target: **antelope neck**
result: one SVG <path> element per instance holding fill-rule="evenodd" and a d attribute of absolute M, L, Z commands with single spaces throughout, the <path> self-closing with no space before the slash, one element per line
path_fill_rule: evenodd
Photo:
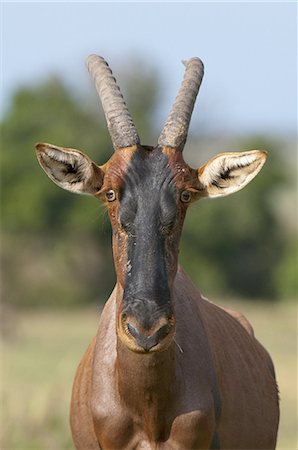
<path fill-rule="evenodd" d="M 165 421 L 166 414 L 177 399 L 177 384 L 175 365 L 175 349 L 173 343 L 166 351 L 147 354 L 142 354 L 134 353 L 118 340 L 117 349 L 117 369 L 118 389 L 120 397 L 125 400 L 126 405 L 132 413 L 137 415 L 143 424 L 144 430 L 151 439 L 163 439 L 162 433 L 165 429 L 167 425 Z"/>

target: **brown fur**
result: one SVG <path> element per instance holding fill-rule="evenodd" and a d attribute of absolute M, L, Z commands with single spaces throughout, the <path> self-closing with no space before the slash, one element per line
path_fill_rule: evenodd
<path fill-rule="evenodd" d="M 79 367 L 74 384 L 72 402 L 72 428 L 77 449 L 95 449 L 94 432 L 102 449 L 131 449 L 136 448 L 189 450 L 210 448 L 214 434 L 217 429 L 221 449 L 274 449 L 276 444 L 276 431 L 278 423 L 278 397 L 276 384 L 270 370 L 271 362 L 267 353 L 255 338 L 245 328 L 237 313 L 226 311 L 201 297 L 180 268 L 174 281 L 175 311 L 177 322 L 175 341 L 166 351 L 149 355 L 135 354 L 117 343 L 116 328 L 116 313 L 117 297 L 122 295 L 121 287 L 117 285 L 106 305 L 101 317 L 95 346 L 89 347 Z M 86 396 L 83 402 L 78 402 L 83 388 Z M 124 363 L 126 371 L 120 370 Z"/>
<path fill-rule="evenodd" d="M 103 196 L 104 192 L 110 189 L 117 191 L 121 188 L 125 172 L 133 154 L 138 149 L 137 145 L 116 151 L 106 164 L 100 168 L 105 172 L 103 184 L 100 191 L 97 193 L 96 197 L 104 201 L 108 209 L 111 224 L 114 231 L 113 236 L 113 251 L 115 268 L 117 275 L 117 279 L 123 287 L 125 283 L 126 273 L 125 265 L 127 261 L 127 254 L 126 245 L 127 235 L 119 228 L 118 221 L 119 204 L 118 201 L 110 203 L 105 200 Z"/>

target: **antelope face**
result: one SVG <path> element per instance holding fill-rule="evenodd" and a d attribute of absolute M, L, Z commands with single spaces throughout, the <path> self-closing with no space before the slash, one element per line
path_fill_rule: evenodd
<path fill-rule="evenodd" d="M 109 164 L 99 196 L 106 202 L 108 208 L 113 230 L 113 249 L 117 278 L 123 289 L 123 297 L 120 301 L 117 320 L 118 336 L 131 349 L 138 352 L 159 351 L 166 348 L 172 340 L 175 332 L 175 317 L 172 296 L 172 287 L 177 269 L 178 249 L 181 231 L 187 207 L 191 203 L 192 193 L 189 189 L 195 179 L 195 172 L 184 163 L 181 152 L 172 150 L 167 154 L 166 149 L 137 146 L 133 150 L 117 151 Z"/>
<path fill-rule="evenodd" d="M 118 283 L 123 293 L 117 303 L 117 334 L 121 342 L 134 352 L 145 353 L 165 350 L 173 342 L 175 331 L 175 308 L 172 291 L 177 268 L 179 242 L 186 211 L 190 204 L 202 197 L 224 196 L 243 188 L 260 170 L 266 159 L 266 152 L 258 151 L 220 154 L 198 169 L 192 169 L 183 160 L 182 151 L 186 139 L 189 121 L 203 73 L 202 63 L 196 58 L 189 61 L 182 87 L 159 139 L 157 148 L 141 146 L 137 133 L 109 67 L 102 58 L 91 56 L 88 61 L 88 66 L 101 97 L 109 129 L 116 152 L 104 166 L 98 166 L 80 151 L 42 143 L 36 146 L 38 160 L 48 175 L 57 185 L 73 192 L 91 194 L 103 201 L 108 209 L 113 231 L 113 252 Z"/>

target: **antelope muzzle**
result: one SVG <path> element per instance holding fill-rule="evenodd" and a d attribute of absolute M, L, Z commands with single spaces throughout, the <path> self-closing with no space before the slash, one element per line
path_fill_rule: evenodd
<path fill-rule="evenodd" d="M 128 302 L 124 300 L 124 307 L 119 315 L 118 328 L 118 336 L 123 343 L 134 352 L 143 353 L 162 351 L 168 348 L 174 338 L 175 330 L 175 319 L 171 305 L 168 301 L 162 306 L 154 301 L 137 298 L 133 298 Z"/>

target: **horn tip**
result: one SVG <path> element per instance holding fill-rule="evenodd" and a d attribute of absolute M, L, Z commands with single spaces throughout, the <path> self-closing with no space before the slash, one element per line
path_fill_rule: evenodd
<path fill-rule="evenodd" d="M 201 59 L 197 57 L 193 57 L 188 60 L 182 60 L 182 64 L 183 63 L 185 67 L 188 67 L 189 65 L 194 63 L 200 66 L 204 71 L 204 65 Z"/>
<path fill-rule="evenodd" d="M 105 62 L 107 64 L 104 58 L 98 55 L 94 54 L 90 54 L 86 59 L 86 65 L 88 69 L 90 65 L 96 62 L 100 62 L 98 61 Z"/>

